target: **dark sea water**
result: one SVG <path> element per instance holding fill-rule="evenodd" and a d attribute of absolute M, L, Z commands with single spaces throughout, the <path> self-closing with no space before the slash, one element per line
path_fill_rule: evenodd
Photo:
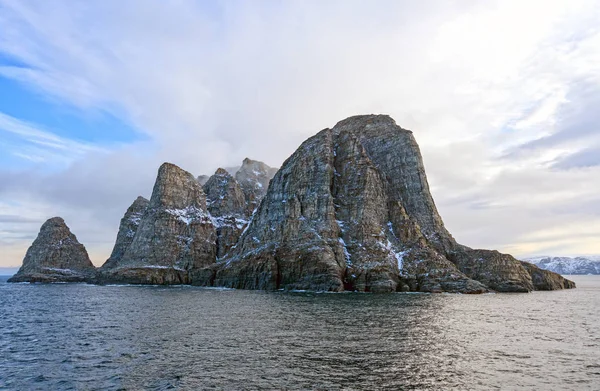
<path fill-rule="evenodd" d="M 600 276 L 573 276 L 578 285 L 577 290 L 520 294 L 453 295 L 449 294 L 387 294 L 272 293 L 180 287 L 97 286 L 82 284 L 6 284 L 6 277 L 0 277 L 0 390 L 289 390 L 433 390 L 456 389 L 464 390 L 523 389 L 552 390 L 600 390 Z"/>

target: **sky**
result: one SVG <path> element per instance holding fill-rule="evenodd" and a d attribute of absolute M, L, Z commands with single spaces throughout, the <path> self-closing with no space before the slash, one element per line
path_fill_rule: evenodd
<path fill-rule="evenodd" d="M 412 130 L 421 148 L 433 196 L 448 229 L 459 242 L 475 248 L 492 248 L 518 256 L 600 254 L 600 2 L 579 0 L 423 1 L 284 0 L 242 1 L 128 0 L 52 0 L 0 0 L 0 267 L 18 266 L 45 219 L 60 215 L 86 247 L 94 264 L 100 265 L 109 257 L 123 213 L 139 194 L 149 198 L 158 166 L 168 160 L 197 175 L 213 173 L 218 167 L 237 166 L 246 156 L 277 167 L 308 137 L 353 114 L 389 113 L 401 127 Z"/>

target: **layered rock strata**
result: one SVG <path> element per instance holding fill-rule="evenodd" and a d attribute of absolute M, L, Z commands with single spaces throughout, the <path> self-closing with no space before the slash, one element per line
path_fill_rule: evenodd
<path fill-rule="evenodd" d="M 531 270 L 510 256 L 493 251 L 471 249 L 458 244 L 446 229 L 430 194 L 420 152 L 412 133 L 397 126 L 389 116 L 368 115 L 349 118 L 307 140 L 283 165 L 272 180 L 269 189 L 248 227 L 235 247 L 218 263 L 196 274 L 195 283 L 249 289 L 301 289 L 338 291 L 349 290 L 380 292 L 401 291 L 454 292 L 477 293 L 493 290 L 507 292 L 521 292 L 571 286 L 556 274 L 551 278 L 561 283 L 549 284 L 546 279 L 532 278 Z"/>
<path fill-rule="evenodd" d="M 216 252 L 217 258 L 221 258 L 228 252 L 230 248 L 236 244 L 243 230 L 247 224 L 247 205 L 244 192 L 236 180 L 224 168 L 219 168 L 215 173 L 205 184 L 203 188 L 207 198 L 207 207 L 212 217 L 213 223 L 216 229 L 216 233 L 217 237 L 216 242 L 217 247 Z"/>
<path fill-rule="evenodd" d="M 270 167 L 262 162 L 245 158 L 242 163 L 242 165 L 235 174 L 235 179 L 240 185 L 244 193 L 247 205 L 247 213 L 252 214 L 256 209 L 265 195 L 267 191 L 270 181 L 277 171 L 277 168 Z"/>
<path fill-rule="evenodd" d="M 149 200 L 143 197 L 139 196 L 127 210 L 120 222 L 120 224 L 116 240 L 115 245 L 109 258 L 102 267 L 103 270 L 108 270 L 117 267 L 127 249 L 132 243 L 141 221 L 149 205 Z"/>
<path fill-rule="evenodd" d="M 7 281 L 12 282 L 81 282 L 90 280 L 94 278 L 96 270 L 92 263 L 84 246 L 78 242 L 77 238 L 70 230 L 61 217 L 55 217 L 48 220 L 43 224 L 37 237 L 27 251 L 21 267 L 15 275 Z"/>
<path fill-rule="evenodd" d="M 142 284 L 182 284 L 189 283 L 189 271 L 213 264 L 216 258 L 216 231 L 206 207 L 206 197 L 199 183 L 191 174 L 172 164 L 164 163 L 159 170 L 150 201 L 141 219 L 132 241 L 124 252 L 121 258 L 101 271 L 100 282 L 112 282 Z"/>
<path fill-rule="evenodd" d="M 277 172 L 263 163 L 246 159 L 233 177 L 226 169 L 219 169 L 209 178 L 196 178 L 173 164 L 165 163 L 160 167 L 150 202 L 139 197 L 123 216 L 113 253 L 95 278 L 92 270 L 80 278 L 105 283 L 167 284 L 192 284 L 250 289 L 267 289 L 388 292 L 403 291 L 479 293 L 490 291 L 519 292 L 573 288 L 575 284 L 558 275 L 496 251 L 472 249 L 456 242 L 444 225 L 430 193 L 420 152 L 412 132 L 398 126 L 390 117 L 383 115 L 365 115 L 348 118 L 306 140 Z M 37 273 L 31 264 L 60 269 L 57 258 L 74 259 L 77 246 L 73 245 L 69 253 L 53 253 L 52 240 L 37 238 L 22 269 L 16 276 Z M 47 253 L 52 261 L 41 261 Z"/>

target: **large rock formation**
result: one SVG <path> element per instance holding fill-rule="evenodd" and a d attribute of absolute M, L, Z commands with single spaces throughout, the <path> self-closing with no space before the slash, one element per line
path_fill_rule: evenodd
<path fill-rule="evenodd" d="M 55 217 L 48 220 L 43 224 L 37 237 L 27 251 L 22 266 L 16 274 L 7 281 L 12 282 L 80 282 L 89 280 L 94 277 L 96 270 L 91 262 L 84 246 L 78 242 L 77 238 L 70 230 L 61 217 Z"/>
<path fill-rule="evenodd" d="M 207 197 L 207 207 L 213 219 L 212 220 L 216 228 L 217 237 L 216 241 L 217 249 L 217 258 L 223 257 L 238 240 L 243 230 L 247 224 L 247 206 L 244 193 L 236 180 L 223 168 L 219 168 L 210 178 L 203 187 Z"/>
<path fill-rule="evenodd" d="M 132 243 L 142 218 L 148 207 L 149 201 L 143 197 L 139 196 L 127 210 L 125 214 L 121 220 L 114 248 L 108 260 L 104 264 L 101 268 L 107 270 L 117 267 L 127 249 Z"/>
<path fill-rule="evenodd" d="M 570 283 L 548 284 L 547 279 L 532 278 L 531 270 L 510 256 L 493 251 L 475 250 L 458 244 L 446 229 L 430 194 L 419 149 L 411 132 L 401 128 L 387 115 L 367 115 L 349 118 L 307 140 L 283 165 L 272 180 L 268 191 L 248 227 L 235 247 L 215 265 L 195 274 L 194 283 L 253 289 L 307 289 L 340 291 L 344 289 L 383 292 L 404 290 L 436 292 L 440 291 L 478 293 L 491 289 L 499 291 L 529 291 L 535 289 L 553 289 L 561 285 L 569 288 Z M 563 281 L 561 276 L 552 276 L 558 281 Z"/>
<path fill-rule="evenodd" d="M 496 251 L 472 249 L 457 243 L 445 227 L 430 193 L 420 152 L 412 132 L 398 126 L 390 117 L 383 115 L 366 115 L 348 118 L 306 140 L 277 172 L 263 163 L 246 159 L 234 176 L 221 168 L 201 186 L 205 178 L 196 178 L 178 167 L 167 163 L 161 165 L 150 201 L 138 198 L 123 217 L 113 252 L 96 279 L 83 275 L 77 278 L 103 282 L 154 284 L 193 284 L 251 289 L 302 289 L 337 291 L 350 290 L 380 292 L 405 291 L 479 293 L 488 291 L 519 292 L 573 288 L 574 284 L 560 276 Z M 49 239 L 35 243 L 30 257 L 36 262 L 25 262 L 21 275 L 38 275 L 40 259 L 73 259 L 71 253 L 54 253 Z"/>
<path fill-rule="evenodd" d="M 267 191 L 270 181 L 277 171 L 277 168 L 270 167 L 262 162 L 245 158 L 242 163 L 242 165 L 235 174 L 235 179 L 240 185 L 244 193 L 246 200 L 248 214 L 252 214 L 256 209 L 265 195 Z"/>
<path fill-rule="evenodd" d="M 206 206 L 206 196 L 196 179 L 189 173 L 172 164 L 164 163 L 160 168 L 150 201 L 132 241 L 119 260 L 102 270 L 100 282 L 109 282 L 152 284 L 184 284 L 189 282 L 188 272 L 193 269 L 201 268 L 215 262 L 216 254 L 216 232 Z"/>

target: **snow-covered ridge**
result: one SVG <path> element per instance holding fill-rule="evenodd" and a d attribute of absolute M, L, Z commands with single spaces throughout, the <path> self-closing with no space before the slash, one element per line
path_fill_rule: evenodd
<path fill-rule="evenodd" d="M 185 223 L 189 225 L 191 222 L 199 220 L 210 220 L 211 217 L 204 211 L 202 209 L 192 206 L 183 209 L 165 209 L 165 213 L 166 212 L 174 216 L 178 217 L 178 219 Z"/>
<path fill-rule="evenodd" d="M 540 268 L 562 274 L 567 274 L 584 275 L 591 274 L 593 275 L 600 274 L 600 256 L 570 257 L 539 256 L 522 259 L 525 261 L 532 263 Z"/>

